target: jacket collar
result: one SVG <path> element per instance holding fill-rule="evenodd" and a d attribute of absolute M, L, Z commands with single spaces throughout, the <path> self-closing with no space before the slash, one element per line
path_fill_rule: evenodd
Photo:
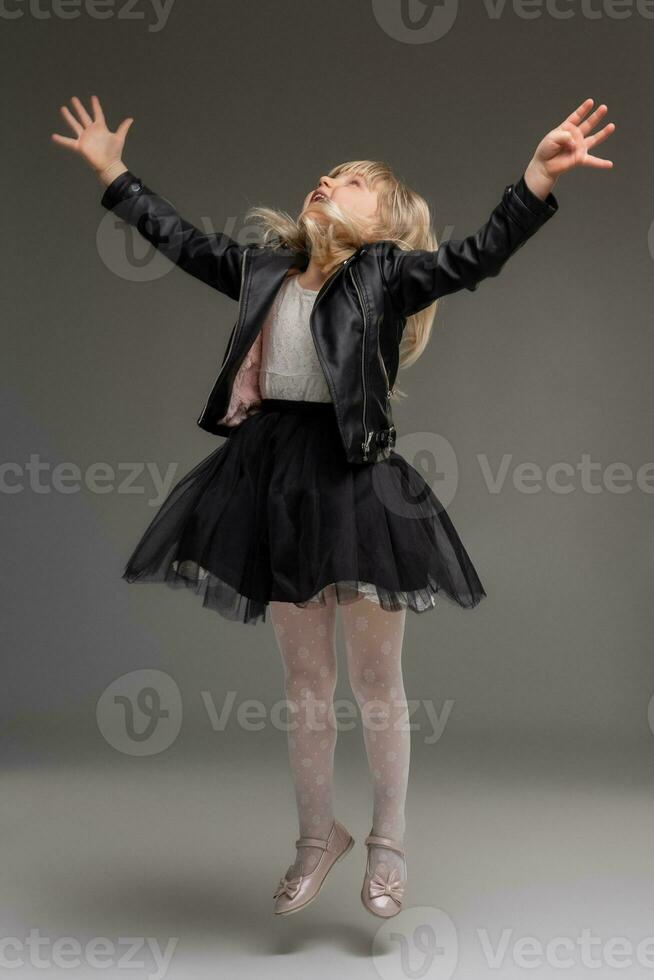
<path fill-rule="evenodd" d="M 306 269 L 309 263 L 309 255 L 304 252 L 298 252 L 287 247 L 274 248 L 266 245 L 255 245 L 250 247 L 250 261 L 256 262 L 258 268 L 268 268 L 272 270 L 282 269 L 285 271 L 296 266 L 302 270 Z M 354 258 L 365 249 L 370 248 L 369 243 L 364 243 L 356 249 L 352 256 Z"/>

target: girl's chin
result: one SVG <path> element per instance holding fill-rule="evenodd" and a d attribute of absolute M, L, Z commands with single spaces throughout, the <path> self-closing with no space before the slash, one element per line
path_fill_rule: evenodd
<path fill-rule="evenodd" d="M 313 219 L 319 221 L 324 222 L 328 221 L 328 217 L 324 210 L 318 206 L 310 205 L 302 211 L 302 217 L 310 214 Z"/>

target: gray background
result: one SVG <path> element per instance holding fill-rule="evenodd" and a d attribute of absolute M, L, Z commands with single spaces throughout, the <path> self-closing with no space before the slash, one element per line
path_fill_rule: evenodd
<path fill-rule="evenodd" d="M 271 204 L 296 213 L 318 176 L 345 159 L 381 158 L 428 199 L 439 239 L 472 234 L 524 170 L 539 140 L 587 96 L 607 105 L 618 130 L 596 153 L 614 161 L 613 171 L 577 170 L 556 184 L 560 210 L 495 279 L 442 301 L 429 349 L 399 380 L 409 399 L 394 408 L 399 452 L 450 443 L 459 478 L 448 507 L 489 596 L 472 612 L 442 601 L 433 612 L 407 616 L 404 655 L 406 696 L 429 701 L 448 722 L 435 742 L 424 709 L 417 709 L 407 816 L 409 905 L 449 915 L 458 933 L 459 957 L 453 975 L 442 959 L 428 976 L 492 976 L 476 931 L 574 939 L 585 925 L 604 938 L 629 935 L 635 943 L 652 933 L 651 760 L 652 497 L 634 479 L 637 469 L 653 460 L 651 375 L 651 52 L 654 22 L 633 9 L 621 20 L 605 5 L 560 4 L 531 18 L 512 5 L 436 5 L 442 36 L 403 35 L 392 2 L 177 2 L 161 31 L 149 3 L 99 21 L 85 8 L 72 20 L 15 4 L 22 16 L 3 22 L 5 169 L 3 204 L 6 329 L 2 415 L 4 461 L 24 468 L 33 453 L 49 467 L 42 478 L 49 491 L 4 492 L 4 770 L 3 834 L 7 848 L 6 904 L 0 935 L 24 937 L 31 927 L 55 936 L 176 936 L 181 939 L 168 976 L 324 974 L 323 947 L 353 976 L 404 977 L 396 945 L 370 945 L 380 925 L 359 904 L 364 855 L 360 844 L 311 909 L 280 923 L 270 915 L 273 888 L 293 854 L 296 821 L 284 732 L 269 722 L 254 732 L 231 716 L 223 732 L 212 728 L 206 699 L 258 700 L 267 709 L 283 696 L 281 664 L 270 622 L 253 627 L 223 621 L 189 592 L 121 581 L 123 563 L 155 512 L 153 479 L 143 472 L 130 493 L 118 488 L 125 464 L 147 464 L 178 479 L 220 443 L 195 425 L 220 362 L 237 307 L 232 301 L 173 268 L 120 259 L 120 233 L 106 224 L 99 183 L 81 161 L 50 142 L 50 132 L 68 133 L 57 109 L 72 96 L 100 95 L 111 127 L 133 115 L 125 163 L 191 221 L 246 239 L 243 217 L 250 204 Z M 117 679 L 135 694 L 139 669 L 164 671 L 180 701 L 169 704 L 179 734 L 149 756 L 103 736 L 99 698 Z M 359 725 L 340 735 L 336 756 L 338 813 L 360 842 L 369 829 L 370 793 Z M 576 472 L 571 493 L 523 492 L 510 479 L 516 465 L 579 464 L 585 453 L 599 466 L 589 493 Z M 118 472 L 107 493 L 52 489 L 52 466 L 65 462 L 85 469 L 103 461 Z M 634 471 L 623 493 L 602 484 L 602 472 L 619 461 Z M 552 962 L 530 971 L 508 958 L 502 976 L 560 976 Z M 499 493 L 489 490 L 482 461 L 495 471 L 506 454 L 510 471 Z M 574 975 L 614 976 L 607 958 L 594 970 L 576 958 Z M 351 700 L 339 635 L 339 696 Z M 392 924 L 411 941 L 408 911 Z M 650 975 L 641 963 L 620 971 L 622 976 Z M 28 964 L 13 975 L 42 975 Z"/>

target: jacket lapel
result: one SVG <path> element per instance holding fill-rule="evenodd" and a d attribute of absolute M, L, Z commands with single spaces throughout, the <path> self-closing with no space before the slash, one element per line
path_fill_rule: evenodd
<path fill-rule="evenodd" d="M 242 331 L 234 356 L 242 360 L 232 383 L 229 400 L 225 414 L 218 420 L 218 424 L 237 427 L 251 411 L 255 411 L 262 399 L 258 381 L 258 373 L 261 361 L 262 343 L 261 326 L 288 270 L 296 265 L 301 268 L 306 267 L 307 261 L 305 256 L 287 249 L 279 250 L 254 248 L 251 252 L 249 277 L 245 284 L 244 307 L 241 312 Z"/>

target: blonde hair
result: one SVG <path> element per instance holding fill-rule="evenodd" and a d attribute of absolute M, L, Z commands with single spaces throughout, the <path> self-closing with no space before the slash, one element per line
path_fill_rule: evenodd
<path fill-rule="evenodd" d="M 284 246 L 313 257 L 325 275 L 329 274 L 362 244 L 389 239 L 402 248 L 435 250 L 438 244 L 431 222 L 429 207 L 423 197 L 411 189 L 395 175 L 384 161 L 357 160 L 343 163 L 333 168 L 328 176 L 333 177 L 348 173 L 362 176 L 379 195 L 376 217 L 366 220 L 345 212 L 331 200 L 323 202 L 323 209 L 330 219 L 328 223 L 319 222 L 310 213 L 294 219 L 286 211 L 259 206 L 249 208 L 245 219 L 261 223 L 264 244 L 279 247 Z M 399 369 L 405 369 L 414 363 L 425 350 L 433 326 L 438 304 L 438 300 L 407 318 L 399 350 Z M 392 397 L 407 395 L 395 384 Z M 288 274 L 300 274 L 300 269 L 291 269 Z"/>

